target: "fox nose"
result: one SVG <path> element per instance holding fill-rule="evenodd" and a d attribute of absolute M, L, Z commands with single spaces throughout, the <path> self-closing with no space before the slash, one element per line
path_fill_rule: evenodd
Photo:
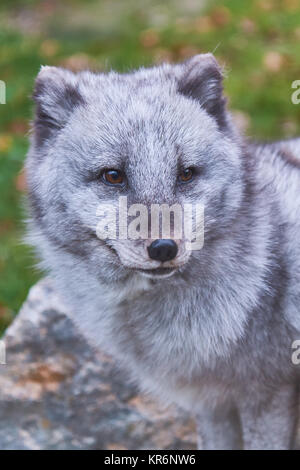
<path fill-rule="evenodd" d="M 154 260 L 163 261 L 161 262 L 168 261 L 169 261 L 175 258 L 177 254 L 178 250 L 177 244 L 172 240 L 170 239 L 158 239 L 154 241 L 153 241 L 149 247 L 148 248 L 149 257 Z"/>

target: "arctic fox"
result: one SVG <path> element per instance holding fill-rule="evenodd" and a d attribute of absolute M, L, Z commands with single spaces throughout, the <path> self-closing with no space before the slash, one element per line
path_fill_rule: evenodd
<path fill-rule="evenodd" d="M 211 54 L 199 54 L 180 64 L 165 64 L 124 74 L 81 72 L 76 74 L 61 68 L 43 66 L 36 80 L 34 95 L 36 111 L 29 153 L 26 161 L 31 219 L 29 225 L 30 238 L 64 298 L 71 308 L 73 319 L 89 340 L 114 355 L 122 366 L 128 368 L 144 390 L 149 391 L 168 403 L 174 402 L 191 411 L 197 420 L 200 447 L 206 449 L 288 449 L 294 447 L 297 418 L 299 367 L 292 362 L 293 342 L 300 337 L 300 139 L 261 144 L 248 142 L 237 130 L 226 107 L 222 83 L 222 69 Z M 97 236 L 97 209 L 100 203 L 116 208 L 122 195 L 130 206 L 136 204 L 148 208 L 158 204 L 174 205 L 201 204 L 204 208 L 204 244 L 200 250 L 187 250 L 184 238 L 119 237 L 103 238 Z"/>

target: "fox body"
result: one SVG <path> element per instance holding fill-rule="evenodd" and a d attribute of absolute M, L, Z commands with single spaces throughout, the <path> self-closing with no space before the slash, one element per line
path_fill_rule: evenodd
<path fill-rule="evenodd" d="M 37 77 L 34 95 L 36 114 L 26 167 L 28 180 L 30 210 L 29 235 L 42 260 L 42 265 L 50 271 L 63 297 L 70 306 L 73 319 L 88 339 L 113 354 L 144 390 L 152 392 L 168 403 L 175 402 L 193 413 L 197 418 L 200 447 L 210 449 L 231 449 L 241 446 L 248 449 L 287 449 L 294 445 L 297 420 L 297 392 L 299 371 L 292 361 L 292 343 L 300 337 L 300 139 L 264 144 L 251 143 L 241 136 L 233 124 L 223 96 L 221 69 L 211 54 L 202 54 L 176 65 L 167 64 L 126 74 L 81 72 L 77 74 L 56 67 L 43 67 Z M 168 260 L 149 257 L 151 239 L 99 239 L 96 234 L 98 204 L 103 203 L 117 207 L 120 196 L 126 196 L 129 204 L 202 204 L 204 208 L 204 245 L 201 250 L 187 251 L 183 240 L 177 240 L 176 256 Z M 116 182 L 122 174 L 122 184 L 107 183 L 103 176 L 108 169 L 113 169 Z M 193 176 L 186 182 L 178 176 L 187 168 Z"/>

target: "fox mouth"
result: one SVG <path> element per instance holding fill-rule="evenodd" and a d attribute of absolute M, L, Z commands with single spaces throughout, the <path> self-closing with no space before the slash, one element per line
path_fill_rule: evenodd
<path fill-rule="evenodd" d="M 153 279 L 159 279 L 171 277 L 177 270 L 176 268 L 157 268 L 153 269 L 137 269 L 137 271 L 143 275 L 145 277 Z"/>

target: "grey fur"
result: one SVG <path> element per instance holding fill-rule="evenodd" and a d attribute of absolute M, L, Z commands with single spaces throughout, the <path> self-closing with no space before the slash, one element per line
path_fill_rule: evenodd
<path fill-rule="evenodd" d="M 165 65 L 121 75 L 114 72 L 99 74 L 84 72 L 77 74 L 55 67 L 43 67 L 38 77 L 34 98 L 38 106 L 31 145 L 26 164 L 32 218 L 29 225 L 30 239 L 41 255 L 43 267 L 50 270 L 63 296 L 72 308 L 72 316 L 81 330 L 95 345 L 107 348 L 144 388 L 169 403 L 174 401 L 197 415 L 201 444 L 207 448 L 234 448 L 239 445 L 239 431 L 242 429 L 245 449 L 292 448 L 297 417 L 296 398 L 299 370 L 291 362 L 292 340 L 300 338 L 300 172 L 299 167 L 300 139 L 270 144 L 252 144 L 239 136 L 226 109 L 222 91 L 222 72 L 212 55 L 204 54 L 177 65 Z M 146 278 L 135 268 L 152 269 L 160 264 L 147 257 L 147 241 L 120 240 L 100 241 L 95 234 L 97 205 L 101 202 L 116 204 L 120 195 L 127 195 L 129 204 L 201 202 L 205 207 L 205 242 L 202 250 L 186 253 L 181 243 L 177 258 L 172 263 L 178 266 L 177 274 L 163 279 Z M 128 177 L 128 187 L 117 189 L 104 185 L 98 177 L 101 168 L 124 168 Z M 199 173 L 190 184 L 177 183 L 178 166 L 199 168 Z"/>

